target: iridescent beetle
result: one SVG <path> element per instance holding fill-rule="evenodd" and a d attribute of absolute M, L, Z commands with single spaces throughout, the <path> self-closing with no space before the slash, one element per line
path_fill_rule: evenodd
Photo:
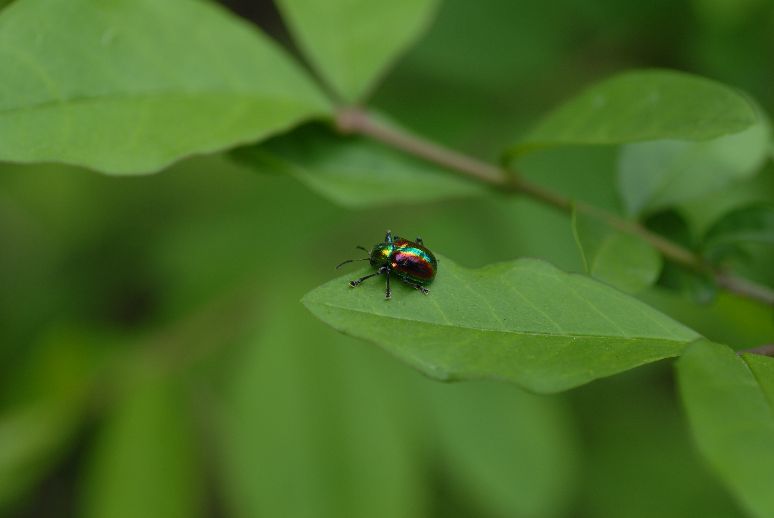
<path fill-rule="evenodd" d="M 355 261 L 368 260 L 371 266 L 378 270 L 374 273 L 364 276 L 349 283 L 352 288 L 361 284 L 364 280 L 382 274 L 386 276 L 386 300 L 391 298 L 390 278 L 392 274 L 403 282 L 425 294 L 430 293 L 426 286 L 434 280 L 437 270 L 437 260 L 432 252 L 425 247 L 421 238 L 417 237 L 415 242 L 397 236 L 393 238 L 391 232 L 387 230 L 384 242 L 374 245 L 370 252 L 362 246 L 356 247 L 368 253 L 368 257 L 361 259 L 351 259 L 338 264 L 337 269 L 343 265 Z"/>

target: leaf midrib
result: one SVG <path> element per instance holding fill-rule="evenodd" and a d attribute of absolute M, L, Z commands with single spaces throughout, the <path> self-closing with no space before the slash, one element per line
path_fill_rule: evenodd
<path fill-rule="evenodd" d="M 324 302 L 319 302 L 307 300 L 308 303 L 315 304 L 338 310 L 349 311 L 382 318 L 386 318 L 394 320 L 416 322 L 421 324 L 452 328 L 495 333 L 501 333 L 528 336 L 536 336 L 570 338 L 611 339 L 634 342 L 646 340 L 660 340 L 658 341 L 679 344 L 688 344 L 702 337 L 698 335 L 684 341 L 661 337 L 635 336 L 605 335 L 583 334 L 584 333 L 573 334 L 545 333 L 534 331 L 518 331 L 506 329 L 495 329 L 476 327 L 458 324 L 449 324 L 383 314 L 370 312 L 364 310 L 339 306 Z"/>

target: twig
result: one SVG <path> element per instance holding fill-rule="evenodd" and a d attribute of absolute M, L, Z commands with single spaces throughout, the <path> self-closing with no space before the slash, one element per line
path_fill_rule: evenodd
<path fill-rule="evenodd" d="M 405 130 L 396 128 L 371 117 L 367 111 L 359 108 L 345 108 L 338 111 L 335 123 L 341 133 L 364 135 L 412 155 L 442 166 L 502 191 L 522 194 L 566 212 L 576 210 L 600 219 L 613 228 L 639 237 L 649 243 L 665 257 L 690 269 L 712 276 L 718 285 L 735 294 L 774 306 L 774 290 L 738 276 L 717 270 L 703 260 L 698 254 L 651 231 L 639 224 L 622 218 L 611 212 L 580 202 L 573 203 L 568 197 L 527 181 L 519 176 L 500 167 L 450 149 Z"/>
<path fill-rule="evenodd" d="M 735 351 L 738 355 L 745 354 L 754 354 L 766 356 L 774 357 L 774 344 L 769 344 L 761 346 L 742 350 Z"/>

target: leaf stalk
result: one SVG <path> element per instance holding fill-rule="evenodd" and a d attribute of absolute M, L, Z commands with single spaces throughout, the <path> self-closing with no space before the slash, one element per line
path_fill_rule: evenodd
<path fill-rule="evenodd" d="M 648 229 L 636 222 L 625 219 L 609 211 L 581 202 L 574 202 L 562 194 L 525 180 L 517 173 L 446 147 L 414 133 L 392 126 L 374 117 L 365 109 L 358 107 L 345 107 L 338 111 L 335 118 L 335 126 L 342 134 L 355 134 L 365 136 L 411 155 L 441 166 L 476 181 L 484 183 L 500 191 L 512 194 L 521 194 L 570 214 L 573 209 L 598 218 L 617 230 L 637 236 L 652 245 L 666 258 L 689 269 L 713 277 L 717 285 L 730 292 L 774 307 L 774 290 L 729 272 L 719 270 L 708 263 L 698 254 Z"/>

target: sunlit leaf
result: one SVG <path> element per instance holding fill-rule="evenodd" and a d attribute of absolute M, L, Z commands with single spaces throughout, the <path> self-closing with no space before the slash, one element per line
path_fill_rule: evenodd
<path fill-rule="evenodd" d="M 680 72 L 664 70 L 645 70 L 624 73 L 595 84 L 564 104 L 544 118 L 524 139 L 508 151 L 513 155 L 546 146 L 618 144 L 659 139 L 703 140 L 739 132 L 755 124 L 757 117 L 752 105 L 743 95 L 728 87 L 710 80 Z"/>
<path fill-rule="evenodd" d="M 573 232 L 587 273 L 593 277 L 627 292 L 635 293 L 651 285 L 657 280 L 662 264 L 661 255 L 649 244 L 639 237 L 615 230 L 609 225 L 590 215 L 580 212 L 576 209 L 572 215 Z"/>
<path fill-rule="evenodd" d="M 240 161 L 259 171 L 280 171 L 291 175 L 322 195 L 341 205 L 351 207 L 364 207 L 403 203 L 422 203 L 439 199 L 481 195 L 488 191 L 485 186 L 460 177 L 456 173 L 397 151 L 365 138 L 338 136 L 322 125 L 309 125 L 260 145 L 237 150 L 233 155 Z"/>
<path fill-rule="evenodd" d="M 15 2 L 0 12 L 0 69 L 3 73 L 0 89 L 0 160 L 24 162 L 55 161 L 86 166 L 103 172 L 121 174 L 153 172 L 189 154 L 211 152 L 260 139 L 327 111 L 326 101 L 291 59 L 258 31 L 209 2 L 186 0 L 113 0 L 106 2 L 95 0 L 26 0 Z"/>
<path fill-rule="evenodd" d="M 687 349 L 678 363 L 678 375 L 681 393 L 696 442 L 700 451 L 717 474 L 753 516 L 764 518 L 774 516 L 774 494 L 771 490 L 771 482 L 774 478 L 774 409 L 771 382 L 764 388 L 750 369 L 747 362 L 725 346 L 706 341 L 698 341 Z M 772 372 L 773 358 L 752 361 L 767 362 L 765 367 L 758 366 L 757 373 Z"/>
<path fill-rule="evenodd" d="M 698 337 L 696 333 L 623 293 L 580 275 L 567 274 L 542 261 L 526 259 L 492 265 L 478 270 L 465 269 L 446 258 L 441 258 L 437 277 L 427 297 L 397 281 L 392 300 L 384 300 L 384 278 L 372 280 L 355 289 L 349 288 L 347 280 L 362 275 L 362 270 L 331 281 L 307 294 L 302 301 L 317 317 L 342 332 L 377 343 L 433 377 L 447 380 L 488 378 L 510 380 L 536 392 L 557 392 L 646 363 L 679 354 L 685 344 Z"/>
<path fill-rule="evenodd" d="M 417 39 L 429 24 L 438 0 L 279 0 L 278 5 L 298 42 L 321 76 L 347 101 L 358 101 L 372 88 L 388 66 Z"/>

